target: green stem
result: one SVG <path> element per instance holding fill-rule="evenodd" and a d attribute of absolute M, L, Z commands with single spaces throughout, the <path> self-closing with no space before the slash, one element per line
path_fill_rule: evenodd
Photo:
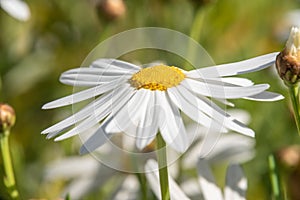
<path fill-rule="evenodd" d="M 281 200 L 285 199 L 283 194 L 280 180 L 279 175 L 278 169 L 277 168 L 276 161 L 273 155 L 269 155 L 268 159 L 269 165 L 270 176 L 272 191 L 273 195 L 273 199 L 276 200 Z"/>
<path fill-rule="evenodd" d="M 16 187 L 16 184 L 13 169 L 12 162 L 9 149 L 9 142 L 8 140 L 9 132 L 3 132 L 5 133 L 0 133 L 0 145 L 2 157 L 4 172 L 4 183 L 6 187 L 8 192 L 12 199 L 18 199 L 19 197 L 18 191 Z"/>
<path fill-rule="evenodd" d="M 142 200 L 146 200 L 148 199 L 147 184 L 145 174 L 140 173 L 136 173 L 138 179 L 141 187 L 141 198 Z"/>
<path fill-rule="evenodd" d="M 296 124 L 299 136 L 300 134 L 300 121 L 299 104 L 299 89 L 298 84 L 296 85 L 292 85 L 288 87 L 289 89 L 290 97 L 292 102 L 294 113 Z"/>
<path fill-rule="evenodd" d="M 159 169 L 160 186 L 161 190 L 161 200 L 169 200 L 170 198 L 169 187 L 168 172 L 167 159 L 166 148 L 166 144 L 161 135 L 158 133 L 156 137 L 157 147 L 157 153 Z"/>
<path fill-rule="evenodd" d="M 199 8 L 196 12 L 195 17 L 194 17 L 190 32 L 190 37 L 196 41 L 199 42 L 200 37 L 204 20 L 205 12 L 205 10 L 201 8 Z M 195 49 L 193 48 L 194 46 L 189 43 L 188 45 L 187 54 L 187 58 L 189 58 L 189 60 L 193 60 L 198 59 L 198 55 L 195 54 Z M 189 64 L 187 61 L 184 65 L 184 68 L 187 69 L 188 69 Z"/>

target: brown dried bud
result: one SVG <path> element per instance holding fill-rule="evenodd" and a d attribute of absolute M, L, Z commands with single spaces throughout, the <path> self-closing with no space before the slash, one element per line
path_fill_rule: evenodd
<path fill-rule="evenodd" d="M 7 104 L 4 104 L 0 103 L 0 132 L 2 132 L 2 133 L 10 130 L 10 129 L 15 123 L 16 119 L 15 112 L 13 108 Z"/>
<path fill-rule="evenodd" d="M 99 14 L 109 20 L 113 20 L 117 19 L 121 17 L 125 14 L 126 10 L 126 7 L 123 1 L 124 0 L 100 0 L 100 1 L 97 6 Z"/>
<path fill-rule="evenodd" d="M 290 35 L 288 41 L 287 41 L 285 49 L 277 56 L 276 61 L 276 67 L 279 75 L 284 81 L 288 86 L 291 85 L 297 84 L 300 80 L 300 31 L 297 27 L 292 27 Z"/>
<path fill-rule="evenodd" d="M 288 167 L 295 167 L 293 168 L 300 166 L 300 146 L 298 145 L 294 145 L 290 146 L 283 148 L 278 151 L 277 155 L 281 163 Z"/>

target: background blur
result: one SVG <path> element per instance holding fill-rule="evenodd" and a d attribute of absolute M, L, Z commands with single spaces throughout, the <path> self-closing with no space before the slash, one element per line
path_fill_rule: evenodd
<path fill-rule="evenodd" d="M 44 178 L 44 169 L 51 161 L 64 157 L 78 155 L 79 145 L 76 137 L 56 144 L 53 140 L 46 140 L 44 135 L 39 134 L 42 130 L 72 113 L 71 107 L 45 111 L 41 110 L 41 106 L 47 102 L 66 95 L 72 93 L 73 88 L 59 83 L 58 79 L 61 73 L 68 69 L 80 66 L 86 56 L 98 43 L 115 34 L 132 28 L 152 26 L 169 28 L 187 34 L 199 42 L 208 52 L 217 64 L 237 61 L 276 51 L 281 51 L 285 44 L 291 25 L 300 25 L 300 5 L 300 1 L 292 0 L 254 0 L 250 1 L 230 0 L 135 0 L 126 0 L 119 6 L 111 6 L 94 1 L 82 0 L 32 0 L 27 2 L 31 11 L 31 18 L 25 22 L 21 22 L 11 17 L 4 11 L 0 9 L 0 66 L 1 86 L 0 101 L 8 103 L 14 107 L 17 114 L 17 121 L 10 138 L 12 153 L 18 186 L 23 199 L 36 198 L 54 199 L 60 195 L 65 182 L 45 183 Z M 267 157 L 270 153 L 277 152 L 283 148 L 300 142 L 290 109 L 288 98 L 281 101 L 269 103 L 242 100 L 234 101 L 236 107 L 244 109 L 250 112 L 252 120 L 249 126 L 256 131 L 256 158 L 243 165 L 249 182 L 248 199 L 269 199 L 270 190 Z M 280 93 L 287 97 L 287 92 L 275 72 L 275 66 L 257 73 L 246 75 L 257 83 L 269 83 L 272 91 Z M 144 62 L 165 59 L 150 51 L 126 57 L 128 61 L 137 60 Z M 5 195 L 1 181 L 0 186 L 0 197 Z M 223 185 L 224 175 L 217 179 Z M 92 194 L 85 199 L 95 199 Z M 285 173 L 289 174 L 289 169 L 285 169 Z"/>

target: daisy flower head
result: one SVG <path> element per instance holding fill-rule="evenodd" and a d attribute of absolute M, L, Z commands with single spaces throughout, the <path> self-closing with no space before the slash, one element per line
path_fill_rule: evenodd
<path fill-rule="evenodd" d="M 182 117 L 182 112 L 191 119 L 201 125 L 220 132 L 226 132 L 230 130 L 249 136 L 254 136 L 254 131 L 232 117 L 213 101 L 217 101 L 231 105 L 228 100 L 241 98 L 262 101 L 273 101 L 281 99 L 281 95 L 266 91 L 270 86 L 266 84 L 255 84 L 248 79 L 232 77 L 231 76 L 252 72 L 263 69 L 273 64 L 277 53 L 271 53 L 239 62 L 213 66 L 187 71 L 177 66 L 162 64 L 138 65 L 117 59 L 105 58 L 96 59 L 87 67 L 72 69 L 65 72 L 60 76 L 60 81 L 65 84 L 88 88 L 44 105 L 43 109 L 55 108 L 73 104 L 94 98 L 89 104 L 68 118 L 44 130 L 42 134 L 48 134 L 48 138 L 56 137 L 54 141 L 60 141 L 86 131 L 92 127 L 97 126 L 97 130 L 84 143 L 81 149 L 81 153 L 91 152 L 106 143 L 115 133 L 122 132 L 135 138 L 137 148 L 142 149 L 149 145 L 159 133 L 167 144 L 178 152 L 185 152 L 190 144 Z M 144 48 L 158 48 L 177 53 L 188 60 L 196 67 L 199 63 L 199 59 L 192 60 L 182 52 L 187 52 L 185 47 L 192 44 L 188 41 L 181 40 L 177 32 L 171 37 L 169 32 L 165 33 L 165 29 L 159 29 L 159 34 L 151 28 L 149 32 L 143 32 L 143 36 L 148 38 L 146 43 L 141 43 Z M 127 37 L 131 37 L 130 39 L 119 36 L 120 42 L 115 37 L 113 44 L 120 44 L 132 48 L 139 48 L 134 43 L 128 46 L 128 41 L 135 41 L 141 38 L 127 31 Z M 180 45 L 174 44 L 174 39 L 182 41 Z M 154 44 L 148 42 L 151 38 Z M 125 50 L 117 47 L 127 52 L 134 49 Z M 204 55 L 199 54 L 199 58 Z M 215 136 L 212 141 L 216 140 Z"/>
<path fill-rule="evenodd" d="M 187 149 L 188 140 L 181 115 L 179 109 L 193 120 L 204 126 L 209 126 L 214 122 L 217 127 L 223 130 L 228 129 L 250 136 L 254 136 L 254 132 L 249 128 L 231 118 L 225 111 L 220 110 L 218 106 L 207 98 L 208 97 L 219 99 L 230 99 L 243 98 L 259 100 L 272 100 L 279 99 L 281 96 L 264 91 L 270 87 L 266 84 L 252 85 L 248 80 L 240 78 L 223 78 L 221 83 L 218 77 L 204 79 L 201 73 L 209 74 L 210 69 L 215 70 L 218 66 L 195 70 L 188 72 L 176 67 L 161 64 L 145 68 L 124 61 L 112 59 L 98 59 L 88 68 L 82 68 L 72 69 L 63 73 L 61 77 L 60 81 L 66 84 L 73 84 L 79 86 L 91 86 L 91 88 L 82 91 L 46 104 L 43 108 L 49 109 L 79 102 L 91 98 L 99 96 L 87 107 L 75 114 L 77 119 L 82 117 L 82 121 L 77 127 L 58 137 L 55 140 L 59 141 L 70 137 L 100 122 L 101 122 L 99 129 L 96 133 L 95 137 L 109 135 L 119 131 L 136 133 L 136 144 L 138 148 L 142 149 L 152 142 L 158 132 L 160 132 L 165 141 L 175 149 L 182 153 Z M 73 117 L 49 128 L 44 131 L 44 133 L 50 133 L 50 137 L 55 136 L 66 128 L 73 124 Z M 86 147 L 93 151 L 99 144 L 93 142 L 95 138 L 93 136 L 87 142 Z M 247 65 L 256 60 L 260 60 L 267 57 L 274 58 L 273 54 L 268 55 L 244 61 Z M 223 67 L 218 68 L 227 72 L 225 68 L 230 68 L 230 66 L 240 65 L 240 63 L 233 63 Z M 262 67 L 260 62 L 255 67 Z M 234 72 L 239 71 L 239 68 Z"/>

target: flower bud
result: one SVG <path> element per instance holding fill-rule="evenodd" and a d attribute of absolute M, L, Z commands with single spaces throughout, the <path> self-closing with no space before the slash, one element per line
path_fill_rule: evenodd
<path fill-rule="evenodd" d="M 119 18 L 123 16 L 124 15 L 126 11 L 126 7 L 123 1 L 124 0 L 100 0 L 97 6 L 99 14 L 104 17 L 108 20 L 114 20 Z"/>
<path fill-rule="evenodd" d="M 294 26 L 291 30 L 290 35 L 286 44 L 286 46 L 282 52 L 277 56 L 276 61 L 276 67 L 279 75 L 284 81 L 286 85 L 293 85 L 298 83 L 300 79 L 300 32 L 299 28 L 295 27 Z"/>
<path fill-rule="evenodd" d="M 13 108 L 7 104 L 0 103 L 0 132 L 2 132 L 2 133 L 10 130 L 10 129 L 15 123 L 16 119 L 15 112 Z"/>
<path fill-rule="evenodd" d="M 280 162 L 286 166 L 288 167 L 292 167 L 294 168 L 300 165 L 300 146 L 298 145 L 293 145 L 291 146 L 285 147 L 281 149 L 277 152 L 277 156 L 278 156 Z"/>

